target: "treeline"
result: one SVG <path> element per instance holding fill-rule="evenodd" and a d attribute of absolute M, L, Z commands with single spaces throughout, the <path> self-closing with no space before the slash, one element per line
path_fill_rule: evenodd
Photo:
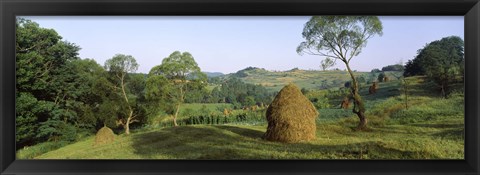
<path fill-rule="evenodd" d="M 447 97 L 452 91 L 456 83 L 463 82 L 465 61 L 464 56 L 464 42 L 459 36 L 449 36 L 432 42 L 417 51 L 417 55 L 413 60 L 409 60 L 405 66 L 404 77 L 419 75 L 427 76 L 429 80 L 435 83 L 443 97 Z"/>
<path fill-rule="evenodd" d="M 68 142 L 74 141 L 96 132 L 100 128 L 104 126 L 115 128 L 122 125 L 126 125 L 129 116 L 131 117 L 128 124 L 141 125 L 148 113 L 148 102 L 145 98 L 144 90 L 145 86 L 145 76 L 141 74 L 133 74 L 138 66 L 135 62 L 133 57 L 125 55 L 116 55 L 102 66 L 92 59 L 82 59 L 78 57 L 79 46 L 62 40 L 61 36 L 53 30 L 42 28 L 35 22 L 19 18 L 16 24 L 16 119 L 16 137 L 17 149 L 27 146 L 47 141 Z M 127 65 L 121 65 L 131 60 L 128 72 L 120 72 Z"/>
<path fill-rule="evenodd" d="M 260 85 L 256 85 L 247 83 L 236 77 L 230 77 L 225 79 L 220 77 L 215 77 L 211 78 L 208 78 L 208 83 L 215 87 L 210 91 L 206 89 L 193 89 L 187 94 L 186 103 L 228 103 L 232 104 L 235 109 L 257 105 L 259 106 L 268 104 L 272 101 L 275 94 L 270 92 L 264 87 Z"/>
<path fill-rule="evenodd" d="M 162 60 L 160 64 L 152 68 L 148 74 L 136 73 L 139 66 L 133 56 L 120 54 L 115 55 L 106 61 L 103 66 L 92 59 L 82 59 L 78 57 L 79 46 L 63 40 L 61 36 L 52 29 L 41 28 L 38 24 L 32 21 L 18 18 L 16 25 L 16 137 L 17 150 L 27 146 L 49 141 L 60 142 L 72 142 L 94 133 L 103 126 L 107 126 L 118 132 L 130 133 L 130 128 L 137 128 L 145 126 L 150 118 L 157 117 L 160 113 L 175 117 L 173 125 L 177 125 L 176 120 L 181 105 L 194 102 L 207 103 L 216 103 L 220 102 L 231 103 L 238 108 L 245 106 L 270 103 L 273 95 L 262 86 L 247 84 L 238 79 L 229 79 L 222 82 L 210 91 L 206 88 L 209 83 L 205 74 L 200 69 L 190 53 L 176 51 Z"/>

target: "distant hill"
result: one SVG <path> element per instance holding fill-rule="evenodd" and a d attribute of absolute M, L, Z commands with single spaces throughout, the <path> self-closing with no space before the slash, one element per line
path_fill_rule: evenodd
<path fill-rule="evenodd" d="M 204 73 L 208 76 L 207 77 L 211 78 L 216 77 L 222 76 L 226 75 L 220 72 L 202 72 Z"/>
<path fill-rule="evenodd" d="M 336 88 L 343 87 L 346 82 L 351 80 L 348 72 L 339 70 L 319 71 L 321 70 L 305 70 L 294 68 L 290 70 L 284 71 L 270 71 L 262 68 L 254 67 L 248 67 L 235 73 L 227 74 L 222 78 L 236 77 L 241 79 L 247 83 L 258 84 L 263 86 L 270 90 L 274 91 L 278 91 L 284 86 L 291 82 L 295 83 L 297 85 L 301 88 L 312 89 L 321 89 Z M 358 77 L 362 77 L 366 81 L 363 83 L 376 80 L 378 73 L 362 72 L 353 72 Z"/>

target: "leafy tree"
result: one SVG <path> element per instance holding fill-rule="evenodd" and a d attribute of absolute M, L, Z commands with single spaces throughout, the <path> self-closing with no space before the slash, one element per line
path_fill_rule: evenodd
<path fill-rule="evenodd" d="M 356 79 L 350 66 L 350 60 L 355 56 L 359 55 L 362 48 L 366 46 L 367 40 L 376 35 L 382 35 L 382 24 L 378 17 L 370 16 L 314 16 L 306 23 L 302 33 L 303 37 L 306 41 L 302 42 L 297 48 L 297 52 L 301 54 L 303 53 L 338 59 L 344 63 L 352 80 L 351 95 L 354 101 L 354 105 L 353 112 L 359 117 L 360 121 L 357 127 L 358 130 L 362 130 L 366 128 L 367 122 L 365 115 L 365 109 L 364 104 L 358 91 L 358 84 Z"/>
<path fill-rule="evenodd" d="M 404 66 L 400 64 L 396 64 L 394 65 L 389 65 L 382 68 L 382 71 L 404 71 Z"/>
<path fill-rule="evenodd" d="M 421 52 L 421 59 L 420 57 L 421 64 L 425 71 L 425 74 L 439 86 L 442 96 L 446 98 L 450 90 L 450 85 L 458 81 L 462 81 L 462 66 L 464 59 L 464 44 L 463 40 L 459 37 L 455 36 L 451 36 L 440 39 L 442 40 L 435 41 L 427 45 Z"/>
<path fill-rule="evenodd" d="M 406 77 L 418 75 L 424 75 L 424 71 L 422 67 L 420 65 L 418 60 L 416 59 L 412 59 L 414 60 L 408 60 L 405 66 L 405 70 L 403 74 L 404 77 Z"/>
<path fill-rule="evenodd" d="M 47 131 L 53 129 L 44 124 L 48 121 L 61 121 L 63 125 L 71 129 L 71 127 L 78 118 L 77 110 L 79 106 L 77 94 L 81 94 L 75 85 L 79 82 L 71 76 L 71 71 L 72 63 L 79 59 L 77 56 L 80 48 L 74 44 L 66 41 L 61 41 L 62 37 L 57 34 L 54 30 L 42 28 L 36 23 L 29 20 L 18 18 L 16 24 L 16 103 L 16 127 L 18 132 L 17 143 L 17 148 L 44 141 L 54 137 L 53 133 Z M 63 135 L 76 132 L 61 132 L 56 137 L 61 139 L 65 139 L 71 137 Z"/>
<path fill-rule="evenodd" d="M 174 126 L 178 126 L 176 119 L 177 119 L 180 107 L 185 101 L 186 94 L 191 87 L 203 88 L 206 84 L 207 77 L 200 69 L 191 54 L 187 52 L 182 52 L 176 51 L 162 60 L 162 64 L 154 67 L 150 70 L 148 79 L 147 80 L 147 98 L 154 99 L 161 102 L 163 100 L 171 104 L 167 106 L 173 114 L 173 118 Z"/>
<path fill-rule="evenodd" d="M 436 41 L 434 41 L 428 44 L 423 48 L 419 50 L 417 55 L 414 59 L 407 62 L 404 76 L 425 75 L 439 86 L 442 96 L 446 98 L 449 92 L 451 84 L 462 80 L 464 73 L 464 42 L 459 36 L 449 36 Z"/>
<path fill-rule="evenodd" d="M 105 62 L 105 68 L 111 75 L 113 79 L 114 83 L 113 88 L 121 93 L 125 103 L 123 104 L 127 110 L 125 115 L 120 115 L 119 119 L 115 122 L 119 125 L 123 126 L 127 135 L 130 134 L 130 124 L 138 122 L 137 115 L 134 114 L 135 98 L 132 94 L 128 92 L 127 87 L 127 78 L 129 73 L 133 73 L 137 70 L 139 65 L 136 62 L 135 58 L 129 55 L 118 54 L 113 57 Z"/>

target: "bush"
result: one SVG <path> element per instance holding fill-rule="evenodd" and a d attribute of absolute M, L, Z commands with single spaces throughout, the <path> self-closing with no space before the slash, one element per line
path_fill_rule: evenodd
<path fill-rule="evenodd" d="M 43 154 L 60 148 L 65 146 L 70 143 L 65 141 L 64 141 L 61 141 L 57 142 L 46 142 L 42 143 L 32 146 L 26 146 L 23 148 L 17 151 L 17 159 L 32 159 Z"/>

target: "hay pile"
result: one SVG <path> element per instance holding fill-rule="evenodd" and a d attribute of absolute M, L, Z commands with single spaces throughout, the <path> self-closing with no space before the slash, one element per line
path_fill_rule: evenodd
<path fill-rule="evenodd" d="M 383 82 L 388 82 L 389 80 L 389 79 L 386 75 L 383 80 Z"/>
<path fill-rule="evenodd" d="M 344 97 L 344 98 L 341 104 L 341 108 L 346 109 L 348 109 L 349 108 L 350 100 L 348 97 Z"/>
<path fill-rule="evenodd" d="M 378 86 L 376 82 L 373 82 L 372 86 L 369 87 L 369 94 L 375 94 L 377 91 Z"/>
<path fill-rule="evenodd" d="M 264 135 L 264 139 L 271 141 L 275 141 L 292 143 L 302 141 L 308 141 L 316 138 L 316 124 L 315 120 L 318 115 L 317 111 L 313 104 L 303 95 L 298 87 L 292 83 L 290 83 L 281 90 L 267 109 L 266 114 L 268 125 L 266 133 Z"/>
<path fill-rule="evenodd" d="M 94 146 L 106 144 L 112 143 L 114 141 L 115 135 L 113 131 L 109 128 L 105 126 L 101 128 L 96 134 Z"/>

